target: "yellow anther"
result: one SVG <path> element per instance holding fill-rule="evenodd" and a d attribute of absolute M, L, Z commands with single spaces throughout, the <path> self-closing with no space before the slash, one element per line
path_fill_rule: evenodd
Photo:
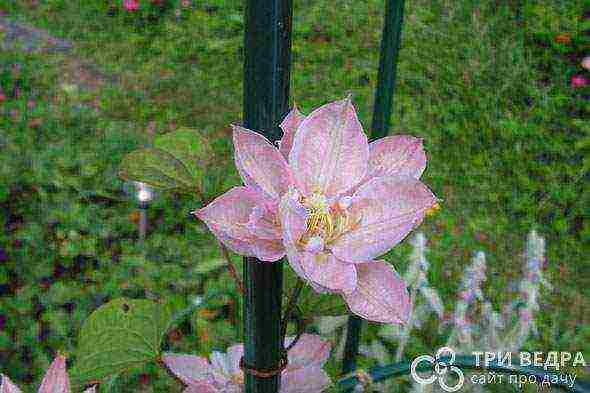
<path fill-rule="evenodd" d="M 435 214 L 440 210 L 441 210 L 441 206 L 437 203 L 436 202 L 433 206 L 426 210 L 425 216 L 431 216 Z"/>

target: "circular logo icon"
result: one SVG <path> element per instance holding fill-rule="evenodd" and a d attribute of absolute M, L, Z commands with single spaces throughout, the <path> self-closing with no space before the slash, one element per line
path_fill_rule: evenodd
<path fill-rule="evenodd" d="M 438 380 L 439 386 L 446 392 L 456 392 L 464 385 L 464 374 L 458 367 L 454 366 L 455 357 L 455 353 L 450 347 L 443 347 L 439 349 L 434 357 L 429 355 L 422 355 L 415 358 L 411 365 L 411 377 L 419 384 L 431 384 Z M 417 371 L 418 366 L 424 362 L 430 364 L 430 368 L 433 368 L 434 372 L 429 377 L 425 378 L 419 375 Z M 456 385 L 447 385 L 447 377 L 451 374 L 455 374 L 458 379 Z"/>

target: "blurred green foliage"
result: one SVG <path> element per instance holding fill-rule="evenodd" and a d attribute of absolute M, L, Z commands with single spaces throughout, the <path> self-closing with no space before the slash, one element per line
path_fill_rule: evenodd
<path fill-rule="evenodd" d="M 206 200 L 240 182 L 231 159 L 230 123 L 241 119 L 243 2 L 236 0 L 210 0 L 194 2 L 178 18 L 172 10 L 139 25 L 122 12 L 110 12 L 106 0 L 40 2 L 35 8 L 24 2 L 2 2 L 0 11 L 75 43 L 73 52 L 42 55 L 0 51 L 0 88 L 7 98 L 0 104 L 0 223 L 5 230 L 0 231 L 0 365 L 19 384 L 38 383 L 56 350 L 66 350 L 75 365 L 76 336 L 84 319 L 102 304 L 117 297 L 165 299 L 179 309 L 190 308 L 196 296 L 235 289 L 211 235 L 189 213 L 203 202 L 196 196 L 162 192 L 150 206 L 148 238 L 141 248 L 137 240 L 137 207 L 132 187 L 116 176 L 124 154 L 153 145 L 156 138 L 184 126 L 197 130 L 206 138 L 218 162 L 207 170 L 203 186 Z M 588 351 L 590 314 L 590 273 L 587 259 L 590 234 L 588 175 L 589 164 L 588 88 L 571 89 L 570 76 L 583 72 L 578 63 L 589 45 L 583 0 L 569 0 L 552 4 L 530 1 L 485 2 L 421 0 L 407 3 L 392 132 L 412 134 L 424 138 L 429 160 L 424 180 L 443 201 L 443 211 L 422 226 L 430 241 L 431 281 L 447 298 L 455 295 L 460 274 L 477 248 L 486 251 L 491 278 L 485 289 L 499 306 L 511 296 L 509 283 L 521 273 L 515 267 L 527 232 L 533 227 L 547 237 L 549 279 L 556 285 L 555 293 L 545 294 L 537 322 L 540 335 L 527 344 L 531 350 Z M 362 123 L 368 128 L 376 79 L 383 1 L 360 2 L 339 0 L 336 5 L 322 1 L 295 1 L 293 48 L 292 95 L 304 112 L 351 92 Z M 163 344 L 166 350 L 204 354 L 239 341 L 240 302 L 231 296 L 218 296 L 201 309 L 184 317 L 168 334 Z M 154 386 L 154 391 L 180 391 L 180 387 L 154 364 L 141 371 L 112 380 L 113 391 L 136 391 L 142 386 Z M 436 335 L 438 321 L 432 320 L 409 343 L 408 356 L 427 353 L 444 342 L 444 332 Z M 93 83 L 94 74 L 83 80 L 66 71 L 74 58 L 81 58 L 117 82 Z M 404 243 L 385 257 L 404 272 L 410 246 Z M 376 328 L 369 326 L 363 340 L 375 338 Z M 570 43 L 555 41 L 559 34 L 570 34 Z M 311 302 L 303 307 L 311 313 L 320 306 Z M 339 368 L 333 361 L 329 367 L 333 377 Z"/>

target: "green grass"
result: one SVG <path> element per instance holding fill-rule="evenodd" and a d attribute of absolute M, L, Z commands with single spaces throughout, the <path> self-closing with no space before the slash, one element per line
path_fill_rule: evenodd
<path fill-rule="evenodd" d="M 73 350 L 76 339 L 72 336 L 87 315 L 107 299 L 123 295 L 165 297 L 185 306 L 187 295 L 206 292 L 210 287 L 231 285 L 225 271 L 195 273 L 196 264 L 219 257 L 211 240 L 186 214 L 197 204 L 192 197 L 160 196 L 151 210 L 152 229 L 144 252 L 136 244 L 132 204 L 115 172 L 122 155 L 150 141 L 150 133 L 163 133 L 178 126 L 194 127 L 208 134 L 235 182 L 228 124 L 240 121 L 242 97 L 242 2 L 236 0 L 199 2 L 180 22 L 169 12 L 156 25 L 142 28 L 124 15 L 108 16 L 102 1 L 83 2 L 48 1 L 33 9 L 17 5 L 0 5 L 11 19 L 26 21 L 74 43 L 74 53 L 26 56 L 15 52 L 0 52 L 2 90 L 8 93 L 18 78 L 24 95 L 0 105 L 0 186 L 1 222 L 7 229 L 0 236 L 8 260 L 0 265 L 0 312 L 7 320 L 0 326 L 0 363 L 17 382 L 38 382 L 55 349 Z M 588 125 L 588 88 L 571 90 L 568 78 L 582 70 L 568 58 L 573 49 L 553 44 L 553 36 L 566 31 L 574 37 L 574 56 L 589 47 L 582 33 L 583 1 L 571 0 L 552 5 L 523 1 L 519 19 L 515 3 L 455 1 L 431 2 L 422 0 L 407 4 L 391 132 L 423 136 L 430 160 L 423 179 L 443 201 L 443 211 L 421 226 L 430 241 L 431 280 L 452 306 L 461 272 L 476 249 L 487 252 L 489 276 L 485 291 L 498 308 L 515 294 L 505 289 L 519 277 L 526 233 L 534 227 L 547 238 L 548 279 L 556 286 L 552 293 L 544 292 L 537 320 L 540 335 L 527 343 L 527 350 L 583 351 L 590 360 L 590 290 L 588 192 L 590 129 Z M 376 75 L 384 2 L 332 2 L 295 1 L 292 79 L 292 97 L 305 112 L 350 92 L 365 128 L 369 128 Z M 225 318 L 233 313 L 219 303 L 212 321 L 194 318 L 183 324 L 169 344 L 175 351 L 196 351 L 203 354 L 235 341 L 235 327 Z M 97 83 L 68 96 L 61 88 L 63 83 L 77 83 L 76 74 L 61 72 L 71 68 L 73 56 L 121 83 Z M 411 340 L 409 356 L 445 343 L 445 337 L 424 331 Z M 409 245 L 405 243 L 387 255 L 400 271 L 405 270 Z M 17 61 L 24 67 L 19 78 L 11 74 L 8 67 Z M 35 110 L 25 110 L 29 96 L 37 102 Z M 137 373 L 128 377 L 132 387 L 142 379 Z M 42 119 L 40 128 L 29 125 L 33 118 Z M 13 120 L 8 113 L 17 107 L 20 112 Z M 224 191 L 212 186 L 211 193 Z M 99 106 L 99 114 L 88 106 Z"/>

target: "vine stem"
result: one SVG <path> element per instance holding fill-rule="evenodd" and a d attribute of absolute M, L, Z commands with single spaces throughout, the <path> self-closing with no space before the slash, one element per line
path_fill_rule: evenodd
<path fill-rule="evenodd" d="M 226 247 L 222 243 L 218 241 L 222 254 L 227 263 L 228 269 L 229 272 L 236 284 L 239 293 L 242 295 L 244 294 L 244 290 L 243 283 L 237 272 L 236 268 L 231 260 L 229 253 Z"/>
<path fill-rule="evenodd" d="M 304 286 L 304 281 L 298 280 L 289 298 L 285 311 L 283 319 L 281 323 L 281 342 L 282 350 L 285 351 L 284 344 L 285 338 L 286 336 L 288 323 L 290 319 L 294 309 L 296 308 L 298 299 Z"/>

